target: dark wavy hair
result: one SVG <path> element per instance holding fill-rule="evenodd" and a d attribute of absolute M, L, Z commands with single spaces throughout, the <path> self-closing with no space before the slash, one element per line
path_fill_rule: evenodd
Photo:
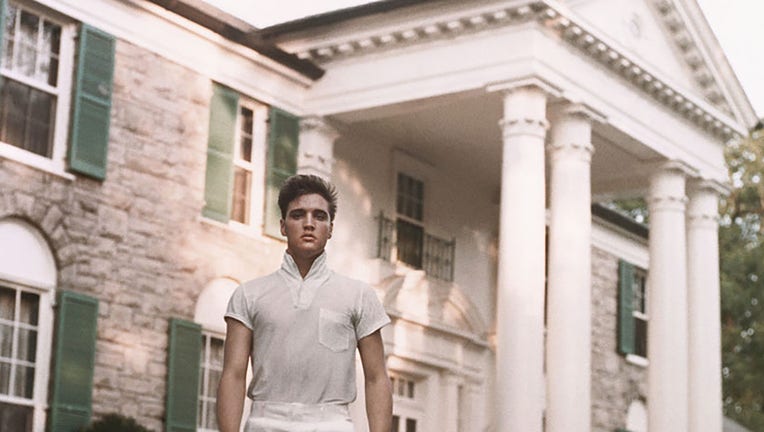
<path fill-rule="evenodd" d="M 278 203 L 281 213 L 282 219 L 286 219 L 286 214 L 289 203 L 301 196 L 311 194 L 318 194 L 326 200 L 329 206 L 329 212 L 330 220 L 333 221 L 337 210 L 337 193 L 334 185 L 318 176 L 306 174 L 298 174 L 287 178 L 280 188 L 278 199 Z"/>

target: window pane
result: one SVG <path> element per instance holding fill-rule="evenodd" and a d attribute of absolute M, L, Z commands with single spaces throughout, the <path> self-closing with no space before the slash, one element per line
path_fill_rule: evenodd
<path fill-rule="evenodd" d="M 424 233 L 423 228 L 400 219 L 397 219 L 397 240 L 398 260 L 417 268 L 422 268 L 422 250 Z"/>
<path fill-rule="evenodd" d="M 22 329 L 18 329 L 18 346 L 16 355 L 18 359 L 26 361 L 33 362 L 36 360 L 36 354 L 37 332 L 36 330 Z"/>
<path fill-rule="evenodd" d="M 220 371 L 213 370 L 209 370 L 209 378 L 207 390 L 207 396 L 214 398 L 216 396 L 221 375 Z"/>
<path fill-rule="evenodd" d="M 198 400 L 197 415 L 197 420 L 196 424 L 199 428 L 204 426 L 203 421 L 204 423 L 203 415 L 204 411 L 204 402 L 201 398 Z"/>
<path fill-rule="evenodd" d="M 643 357 L 647 358 L 647 321 L 639 318 L 634 318 L 635 328 L 635 354 Z"/>
<path fill-rule="evenodd" d="M 10 378 L 11 366 L 9 363 L 0 361 L 0 394 L 6 395 L 10 395 Z"/>
<path fill-rule="evenodd" d="M 223 364 L 224 346 L 224 341 L 221 339 L 212 337 L 210 341 L 210 366 L 215 367 L 222 369 Z"/>
<path fill-rule="evenodd" d="M 241 141 L 240 151 L 241 153 L 239 158 L 250 163 L 252 159 L 252 138 L 247 136 L 242 136 Z"/>
<path fill-rule="evenodd" d="M 14 320 L 15 298 L 15 291 L 4 287 L 0 287 L 0 319 L 12 321 Z"/>
<path fill-rule="evenodd" d="M 207 402 L 207 421 L 206 428 L 208 429 L 217 430 L 216 408 L 216 404 L 214 400 Z"/>
<path fill-rule="evenodd" d="M 251 172 L 236 166 L 234 174 L 234 182 L 233 201 L 231 218 L 234 220 L 245 224 L 249 222 L 249 203 L 251 179 Z"/>
<path fill-rule="evenodd" d="M 416 423 L 417 423 L 415 419 L 406 419 L 406 432 L 416 432 Z"/>
<path fill-rule="evenodd" d="M 10 144 L 46 157 L 50 156 L 52 113 L 55 108 L 55 97 L 10 79 L 3 79 L 0 85 L 0 140 Z"/>
<path fill-rule="evenodd" d="M 39 300 L 39 295 L 23 292 L 21 295 L 21 303 L 19 321 L 26 324 L 36 326 L 38 322 Z"/>
<path fill-rule="evenodd" d="M 4 403 L 0 403 L 0 431 L 17 432 L 32 432 L 32 422 L 33 408 L 28 406 L 21 406 Z"/>
<path fill-rule="evenodd" d="M 396 415 L 395 414 L 392 418 L 392 432 L 398 432 L 399 430 L 400 417 Z"/>
<path fill-rule="evenodd" d="M 408 381 L 408 397 L 410 398 L 414 398 L 414 386 L 415 386 L 413 381 Z"/>
<path fill-rule="evenodd" d="M 45 82 L 49 85 L 53 86 L 57 86 L 58 64 L 58 58 L 60 47 L 60 41 L 61 27 L 46 21 L 43 27 L 43 53 L 41 53 L 41 59 L 39 70 L 39 76 L 40 80 Z"/>
<path fill-rule="evenodd" d="M 13 336 L 13 326 L 5 324 L 0 324 L 0 357 L 10 358 L 12 356 Z"/>
<path fill-rule="evenodd" d="M 13 69 L 28 77 L 35 77 L 37 54 L 36 50 L 39 21 L 38 17 L 25 11 L 21 11 L 20 20 L 19 34 L 16 40 L 15 47 L 17 51 L 16 63 Z"/>
<path fill-rule="evenodd" d="M 30 367 L 17 365 L 15 371 L 14 395 L 25 398 L 31 399 L 33 395 L 34 379 L 34 367 Z"/>

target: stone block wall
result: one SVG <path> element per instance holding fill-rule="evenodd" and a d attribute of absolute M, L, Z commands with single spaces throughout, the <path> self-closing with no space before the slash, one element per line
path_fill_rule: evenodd
<path fill-rule="evenodd" d="M 593 247 L 592 252 L 592 403 L 592 432 L 609 432 L 625 427 L 628 408 L 632 401 L 641 399 L 646 405 L 647 385 L 647 368 L 628 361 L 617 350 L 618 280 L 618 257 Z"/>

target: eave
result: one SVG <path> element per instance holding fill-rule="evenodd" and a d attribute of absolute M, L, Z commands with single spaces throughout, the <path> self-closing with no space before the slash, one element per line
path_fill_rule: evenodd
<path fill-rule="evenodd" d="M 726 107 L 688 93 L 684 88 L 653 67 L 630 54 L 569 11 L 561 4 L 553 0 L 528 0 L 523 2 L 483 7 L 451 15 L 447 18 L 435 17 L 429 21 L 361 37 L 350 36 L 325 42 L 320 41 L 295 53 L 300 58 L 323 64 L 358 56 L 363 56 L 397 47 L 402 47 L 494 29 L 513 24 L 535 21 L 564 41 L 578 49 L 587 56 L 626 80 L 641 91 L 706 132 L 725 142 L 746 135 L 748 126 L 735 119 Z M 284 36 L 287 32 L 302 32 L 352 18 L 344 15 L 347 10 L 340 10 L 323 16 L 304 19 L 262 30 L 264 37 Z M 354 9 L 352 19 L 377 12 L 368 5 Z M 407 2 L 396 2 L 397 8 L 423 3 L 411 1 Z M 707 86 L 715 99 L 719 100 L 719 89 Z M 708 79 L 702 70 L 697 79 Z"/>

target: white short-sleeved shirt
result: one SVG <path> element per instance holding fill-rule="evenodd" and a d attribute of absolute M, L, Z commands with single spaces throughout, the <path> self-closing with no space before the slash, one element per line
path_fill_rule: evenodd
<path fill-rule="evenodd" d="M 355 371 L 355 351 L 358 341 L 391 322 L 371 286 L 336 274 L 326 267 L 326 253 L 318 256 L 304 280 L 291 256 L 285 253 L 281 268 L 272 274 L 244 283 L 237 288 L 230 299 L 225 317 L 238 320 L 252 331 L 253 342 L 251 355 L 253 378 L 248 388 L 248 396 L 256 401 L 288 402 L 310 404 L 333 403 L 350 403 L 356 398 Z"/>

